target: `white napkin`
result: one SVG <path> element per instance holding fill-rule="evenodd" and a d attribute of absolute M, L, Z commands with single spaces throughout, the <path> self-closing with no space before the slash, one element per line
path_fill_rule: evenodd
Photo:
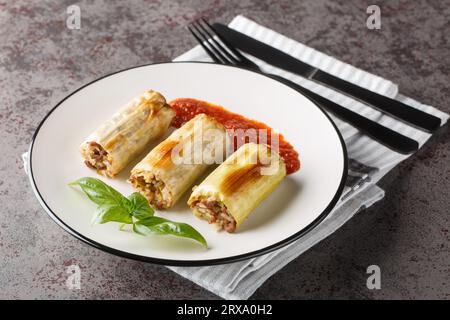
<path fill-rule="evenodd" d="M 350 183 L 344 192 L 345 195 L 326 219 L 308 234 L 286 247 L 259 257 L 236 263 L 207 267 L 168 267 L 172 270 L 216 294 L 226 299 L 247 299 L 271 276 L 291 261 L 320 241 L 334 232 L 359 211 L 372 205 L 384 197 L 384 191 L 374 184 L 396 165 L 408 157 L 397 153 L 362 135 L 354 128 L 331 115 L 345 139 L 349 157 L 375 169 L 366 175 L 362 175 L 359 179 L 349 179 Z M 443 124 L 449 119 L 448 115 L 436 109 L 399 94 L 397 86 L 389 81 L 349 65 L 264 27 L 242 16 L 236 16 L 229 26 L 245 34 L 275 47 L 296 58 L 344 79 L 381 94 L 391 97 L 441 118 Z M 248 56 L 266 71 L 285 77 L 304 86 L 321 95 L 418 141 L 421 147 L 431 135 L 415 129 L 393 119 L 342 94 L 293 74 L 271 66 L 255 58 Z M 174 60 L 180 61 L 211 61 L 201 47 L 197 46 Z M 359 176 L 357 171 L 354 175 Z"/>

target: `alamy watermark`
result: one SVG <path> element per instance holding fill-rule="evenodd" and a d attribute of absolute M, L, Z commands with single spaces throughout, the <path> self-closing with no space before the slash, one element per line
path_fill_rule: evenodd
<path fill-rule="evenodd" d="M 370 290 L 377 289 L 377 290 L 381 289 L 381 270 L 379 266 L 377 265 L 371 265 L 367 267 L 367 269 L 366 273 L 370 275 L 367 279 L 366 284 L 367 288 Z"/>
<path fill-rule="evenodd" d="M 81 10 L 79 6 L 77 5 L 70 5 L 66 10 L 67 17 L 66 20 L 66 27 L 71 30 L 77 30 L 81 29 Z"/>
<path fill-rule="evenodd" d="M 73 290 L 80 290 L 81 288 L 81 270 L 79 266 L 75 264 L 74 264 L 67 267 L 66 271 L 69 275 L 66 280 L 66 285 L 68 289 Z"/>
<path fill-rule="evenodd" d="M 248 143 L 263 144 L 268 146 L 268 149 L 264 148 L 260 148 L 257 153 L 245 152 L 241 158 L 233 160 L 242 163 L 260 165 L 260 171 L 261 175 L 272 175 L 277 173 L 279 168 L 279 161 L 276 161 L 276 155 L 279 154 L 279 135 L 266 129 L 256 129 L 252 128 L 246 129 L 228 129 L 224 132 L 223 130 L 212 128 L 204 128 L 201 122 L 195 122 L 192 130 L 192 134 L 182 138 L 181 141 L 177 141 L 175 146 L 171 150 L 171 160 L 175 165 L 209 164 L 220 164 L 226 159 L 228 164 L 234 164 L 229 156 L 236 150 Z"/>
<path fill-rule="evenodd" d="M 366 25 L 368 29 L 373 30 L 377 30 L 381 29 L 381 10 L 379 6 L 377 5 L 371 5 L 367 7 L 366 13 L 369 14 L 369 15 L 366 21 Z"/>

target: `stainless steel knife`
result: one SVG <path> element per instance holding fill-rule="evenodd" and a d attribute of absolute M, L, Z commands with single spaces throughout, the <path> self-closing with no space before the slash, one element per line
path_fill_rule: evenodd
<path fill-rule="evenodd" d="M 440 126 L 441 122 L 439 118 L 395 100 L 364 88 L 323 71 L 297 59 L 275 48 L 219 23 L 215 23 L 213 26 L 219 34 L 225 38 L 233 46 L 247 53 L 272 65 L 285 70 L 322 84 L 354 98 L 372 107 L 416 128 L 429 132 L 433 132 Z"/>

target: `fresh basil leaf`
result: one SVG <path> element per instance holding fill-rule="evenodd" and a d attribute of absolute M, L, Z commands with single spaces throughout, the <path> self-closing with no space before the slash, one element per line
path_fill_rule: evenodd
<path fill-rule="evenodd" d="M 207 248 L 207 243 L 203 236 L 199 232 L 189 225 L 185 223 L 181 223 L 175 222 L 159 217 L 154 216 L 147 218 L 138 221 L 133 224 L 133 231 L 137 233 L 145 236 L 154 234 L 159 235 L 171 235 L 188 238 L 192 239 L 200 243 Z"/>
<path fill-rule="evenodd" d="M 89 177 L 85 177 L 77 180 L 68 185 L 78 185 L 84 192 L 88 196 L 90 200 L 99 205 L 120 206 L 129 209 L 130 205 L 129 200 L 125 197 L 119 192 L 102 181 L 98 179 Z"/>
<path fill-rule="evenodd" d="M 147 200 L 144 196 L 137 192 L 131 194 L 128 198 L 129 201 L 131 205 L 131 215 L 138 220 L 144 219 L 150 217 L 154 216 L 154 211 L 150 206 Z"/>
<path fill-rule="evenodd" d="M 152 234 L 161 235 L 171 235 L 193 239 L 206 247 L 207 243 L 201 234 L 188 224 L 175 222 L 159 217 L 153 216 L 154 212 L 145 197 L 138 193 L 133 193 L 127 198 L 113 188 L 98 179 L 89 177 L 84 177 L 69 184 L 72 185 L 78 185 L 89 198 L 92 201 L 98 205 L 98 207 L 92 221 L 95 224 L 100 224 L 108 222 L 118 222 L 124 224 L 133 224 L 133 230 L 135 232 L 142 235 L 148 235 Z M 133 218 L 138 221 L 133 223 Z"/>
<path fill-rule="evenodd" d="M 110 205 L 102 205 L 97 208 L 92 220 L 92 224 L 102 224 L 108 222 L 118 222 L 122 223 L 129 224 L 133 223 L 132 217 L 127 209 L 122 206 Z"/>

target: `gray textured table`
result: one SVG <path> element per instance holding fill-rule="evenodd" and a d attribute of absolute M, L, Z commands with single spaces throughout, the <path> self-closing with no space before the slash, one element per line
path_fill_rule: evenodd
<path fill-rule="evenodd" d="M 196 44 L 183 27 L 193 19 L 204 15 L 214 21 L 229 22 L 236 14 L 243 14 L 262 24 L 352 64 L 392 80 L 400 85 L 402 93 L 450 113 L 450 39 L 448 35 L 450 8 L 448 1 L 373 1 L 381 6 L 382 30 L 368 30 L 365 26 L 367 1 L 347 1 L 268 1 L 203 1 L 199 0 L 161 1 L 112 1 L 76 1 L 81 9 L 81 30 L 71 30 L 65 27 L 66 9 L 74 1 L 47 1 L 31 2 L 10 0 L 0 4 L 0 148 L 2 155 L 0 166 L 0 288 L 0 298 L 203 298 L 210 299 L 216 296 L 162 267 L 119 258 L 92 248 L 73 238 L 51 221 L 35 199 L 23 170 L 20 156 L 27 148 L 34 130 L 48 111 L 71 91 L 92 80 L 113 71 L 145 63 L 170 60 Z M 391 172 L 380 184 L 386 191 L 385 199 L 356 217 L 337 232 L 295 260 L 265 283 L 252 298 L 450 298 L 450 158 L 449 125 L 440 130 L 422 150 Z M 66 266 L 76 263 L 82 270 L 82 290 L 69 290 L 66 285 Z M 382 290 L 366 289 L 366 267 L 372 264 L 380 265 L 382 272 Z"/>

